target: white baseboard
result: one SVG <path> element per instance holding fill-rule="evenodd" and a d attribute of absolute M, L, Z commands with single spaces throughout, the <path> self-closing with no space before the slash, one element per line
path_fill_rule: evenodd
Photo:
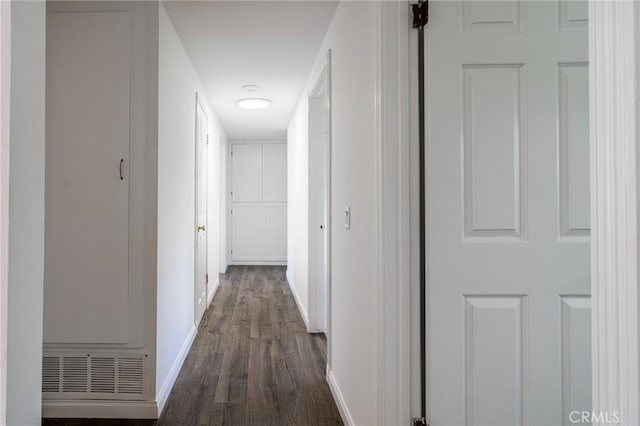
<path fill-rule="evenodd" d="M 346 403 L 331 369 L 327 367 L 326 379 L 341 416 L 344 424 L 348 426 L 352 426 L 356 424 L 355 423 L 347 407 Z"/>
<path fill-rule="evenodd" d="M 302 317 L 304 323 L 307 330 L 309 329 L 309 324 L 308 315 L 301 301 L 289 272 L 288 268 L 286 271 L 286 276 L 289 287 L 292 293 L 298 309 Z"/>
<path fill-rule="evenodd" d="M 233 261 L 228 265 L 235 266 L 286 266 L 287 264 L 286 260 L 284 261 Z"/>
<path fill-rule="evenodd" d="M 156 397 L 157 403 L 157 415 L 159 417 L 163 410 L 179 373 L 193 343 L 197 334 L 197 327 L 194 325 L 186 338 L 180 351 L 171 368 L 169 373 Z"/>
<path fill-rule="evenodd" d="M 211 304 L 219 287 L 220 282 L 219 279 L 215 281 L 212 291 L 209 292 L 207 303 L 207 309 Z"/>
<path fill-rule="evenodd" d="M 159 412 L 157 403 L 153 401 L 111 401 L 63 400 L 59 401 L 51 400 L 46 400 L 42 402 L 42 414 L 43 418 L 114 418 L 123 419 L 157 419 Z"/>

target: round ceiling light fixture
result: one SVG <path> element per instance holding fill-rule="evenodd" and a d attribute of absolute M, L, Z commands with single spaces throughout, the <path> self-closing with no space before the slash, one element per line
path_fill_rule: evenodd
<path fill-rule="evenodd" d="M 241 90 L 248 92 L 255 92 L 259 90 L 260 88 L 260 86 L 252 84 L 248 84 L 250 85 L 245 85 L 241 87 Z"/>
<path fill-rule="evenodd" d="M 244 98 L 236 101 L 237 105 L 241 108 L 245 109 L 254 110 L 268 108 L 272 103 L 271 99 L 259 98 Z"/>

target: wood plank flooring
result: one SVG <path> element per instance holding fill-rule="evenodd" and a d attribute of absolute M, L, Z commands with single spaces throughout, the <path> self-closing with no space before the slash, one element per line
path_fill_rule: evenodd
<path fill-rule="evenodd" d="M 153 424 L 163 426 L 186 425 L 341 425 L 342 421 L 325 379 L 326 343 L 323 335 L 307 333 L 286 281 L 284 267 L 245 266 L 232 266 L 225 275 L 220 275 L 220 286 L 211 306 L 205 315 L 194 343 L 175 384 L 161 418 L 155 423 L 129 423 L 133 426 Z M 80 423 L 76 421 L 48 420 L 42 424 L 50 425 L 79 426 L 87 424 L 104 425 L 130 425 L 120 422 Z"/>

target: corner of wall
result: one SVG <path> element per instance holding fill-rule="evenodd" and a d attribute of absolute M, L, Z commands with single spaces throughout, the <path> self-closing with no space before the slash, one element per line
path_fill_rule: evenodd
<path fill-rule="evenodd" d="M 306 311 L 298 293 L 291 277 L 290 271 L 288 268 L 286 271 L 286 276 L 289 287 L 293 295 L 296 305 L 305 325 L 305 327 L 308 331 L 309 325 L 308 315 Z"/>

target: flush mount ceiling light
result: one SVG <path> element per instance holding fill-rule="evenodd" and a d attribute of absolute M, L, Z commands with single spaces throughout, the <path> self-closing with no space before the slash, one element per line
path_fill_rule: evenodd
<path fill-rule="evenodd" d="M 248 92 L 255 92 L 259 90 L 260 88 L 260 86 L 252 84 L 248 84 L 250 85 L 245 85 L 241 87 L 241 90 Z"/>
<path fill-rule="evenodd" d="M 240 99 L 236 102 L 240 108 L 254 110 L 267 108 L 271 105 L 272 101 L 268 99 L 262 98 L 246 98 Z"/>

